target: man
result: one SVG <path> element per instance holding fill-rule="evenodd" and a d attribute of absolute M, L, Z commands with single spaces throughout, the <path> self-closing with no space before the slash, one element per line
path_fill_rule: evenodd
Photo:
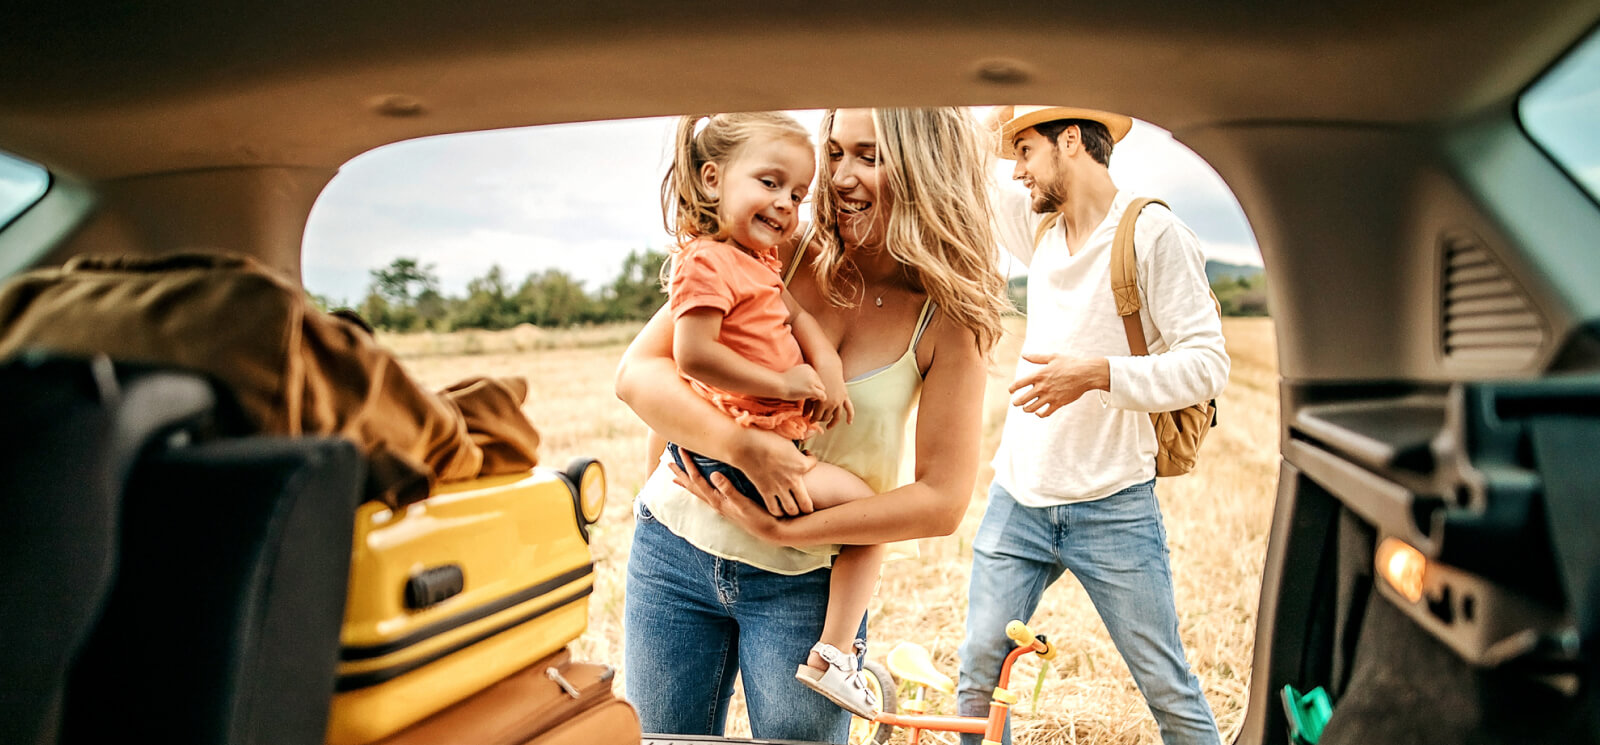
<path fill-rule="evenodd" d="M 959 705 L 962 715 L 984 715 L 1003 660 L 1011 646 L 1003 630 L 1010 618 L 1029 620 L 1047 586 L 1070 570 L 1085 588 L 1146 699 L 1166 743 L 1219 743 L 1218 727 L 1182 649 L 1161 515 L 1154 493 L 1156 439 L 1148 412 L 1173 410 L 1216 397 L 1226 383 L 1229 365 L 1197 238 L 1167 208 L 1151 204 L 1136 218 L 1135 253 L 1149 356 L 1133 356 L 1113 295 L 1109 276 L 1113 237 L 1133 196 L 1116 188 L 1107 169 L 1112 148 L 1131 128 L 1131 118 L 1084 108 L 1003 106 L 991 114 L 1002 157 L 1017 161 L 1013 176 L 1029 188 L 1030 195 L 999 194 L 995 219 L 1001 243 L 1029 266 L 1027 332 L 999 449 L 986 512 L 974 542 L 966 638 L 961 648 Z"/>

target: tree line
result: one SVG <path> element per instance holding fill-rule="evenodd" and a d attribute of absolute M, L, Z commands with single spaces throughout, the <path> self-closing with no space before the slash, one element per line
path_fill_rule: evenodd
<path fill-rule="evenodd" d="M 366 296 L 354 309 L 375 327 L 387 331 L 449 331 L 457 329 L 501 330 L 526 323 L 542 327 L 565 327 L 580 324 L 646 320 L 667 300 L 659 275 L 668 255 L 663 251 L 648 249 L 629 253 L 618 276 L 591 293 L 582 281 L 557 268 L 535 272 L 516 282 L 497 265 L 468 283 L 464 295 L 451 296 L 443 294 L 434 266 L 411 258 L 397 258 L 385 267 L 370 270 L 371 279 Z M 1252 276 L 1222 277 L 1211 284 L 1226 316 L 1267 316 L 1265 277 L 1259 273 Z M 1020 314 L 1026 308 L 1026 277 L 1015 277 L 1008 282 L 1007 293 Z M 340 306 L 314 294 L 312 299 L 325 310 Z"/>
<path fill-rule="evenodd" d="M 544 327 L 565 327 L 580 324 L 647 320 L 666 299 L 659 273 L 668 255 L 663 251 L 647 249 L 629 253 L 618 276 L 593 292 L 586 290 L 582 281 L 561 270 L 550 269 L 530 274 L 519 281 L 508 276 L 497 264 L 484 275 L 468 282 L 464 295 L 456 296 L 443 294 L 433 263 L 424 265 L 414 258 L 397 258 L 386 266 L 372 271 L 366 296 L 354 309 L 376 328 L 388 331 L 449 331 L 457 329 L 507 329 L 524 323 Z M 325 310 L 340 305 L 315 294 L 312 299 Z"/>
<path fill-rule="evenodd" d="M 1219 279 L 1212 283 L 1212 289 L 1220 304 L 1223 316 L 1269 316 L 1266 291 L 1266 278 L 1264 273 L 1258 273 L 1253 275 Z"/>

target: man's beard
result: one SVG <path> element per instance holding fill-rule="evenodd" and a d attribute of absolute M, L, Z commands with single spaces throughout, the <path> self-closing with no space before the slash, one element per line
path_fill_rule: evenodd
<path fill-rule="evenodd" d="M 1032 208 L 1035 213 L 1044 214 L 1059 211 L 1065 200 L 1063 194 L 1064 190 L 1059 183 L 1055 184 L 1046 184 L 1041 182 L 1037 184 L 1038 194 L 1032 197 Z"/>

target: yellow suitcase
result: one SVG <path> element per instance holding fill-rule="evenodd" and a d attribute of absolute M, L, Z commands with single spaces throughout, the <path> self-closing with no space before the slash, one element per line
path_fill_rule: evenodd
<path fill-rule="evenodd" d="M 604 502 L 604 472 L 597 460 L 577 459 L 564 471 L 540 467 L 529 474 L 493 477 L 439 487 L 429 498 L 397 512 L 375 502 L 358 509 L 338 677 L 329 719 L 328 745 L 359 745 L 380 739 L 457 702 L 556 651 L 583 632 L 587 622 L 587 597 L 593 589 L 593 566 L 589 552 L 587 526 L 599 518 Z"/>

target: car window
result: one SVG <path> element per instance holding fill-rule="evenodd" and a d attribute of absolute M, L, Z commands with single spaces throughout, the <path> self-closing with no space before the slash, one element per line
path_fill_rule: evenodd
<path fill-rule="evenodd" d="M 1600 131 L 1600 32 L 1595 32 L 1575 48 L 1526 91 L 1519 103 L 1521 121 L 1530 136 L 1595 199 L 1600 200 L 1600 138 L 1594 135 Z"/>
<path fill-rule="evenodd" d="M 50 189 L 50 172 L 28 161 L 0 152 L 0 230 L 31 206 Z"/>
<path fill-rule="evenodd" d="M 48 171 L 37 165 L 0 152 L 0 229 L 4 227 L 39 200 L 48 189 L 50 179 Z"/>

